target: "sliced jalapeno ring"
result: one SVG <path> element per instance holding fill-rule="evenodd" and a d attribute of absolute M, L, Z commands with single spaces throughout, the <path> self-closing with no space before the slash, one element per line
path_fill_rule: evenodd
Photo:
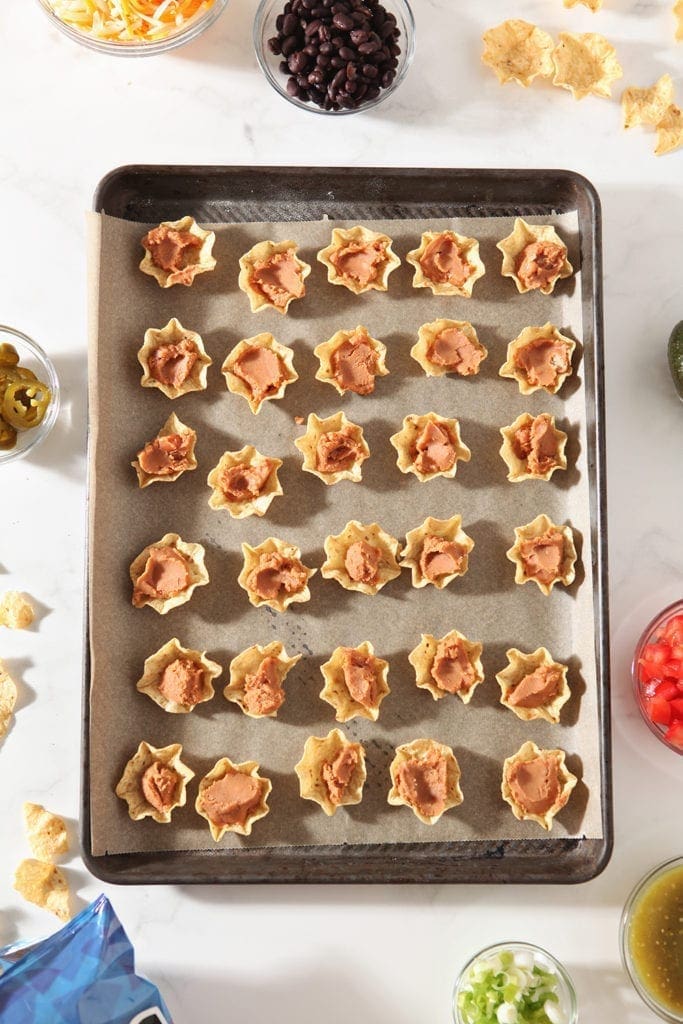
<path fill-rule="evenodd" d="M 15 447 L 17 440 L 17 432 L 12 426 L 0 418 L 0 450 L 10 450 Z"/>
<path fill-rule="evenodd" d="M 51 393 L 48 387 L 39 382 L 20 380 L 15 380 L 10 382 L 5 392 L 2 404 L 2 416 L 6 422 L 18 430 L 32 429 L 40 424 L 43 419 L 51 400 Z"/>
<path fill-rule="evenodd" d="M 8 343 L 2 343 L 0 346 L 0 367 L 13 366 L 17 366 L 19 363 L 19 356 L 14 346 Z"/>

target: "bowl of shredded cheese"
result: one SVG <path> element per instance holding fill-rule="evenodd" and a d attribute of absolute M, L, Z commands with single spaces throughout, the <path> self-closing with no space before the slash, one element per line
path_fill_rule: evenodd
<path fill-rule="evenodd" d="M 129 56 L 141 56 L 164 52 L 194 39 L 214 22 L 226 7 L 228 0 L 38 0 L 41 7 L 53 23 L 71 39 L 91 49 L 109 54 Z"/>

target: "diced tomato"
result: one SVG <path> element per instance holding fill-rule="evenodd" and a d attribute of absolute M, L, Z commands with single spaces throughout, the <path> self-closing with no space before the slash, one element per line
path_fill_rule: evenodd
<path fill-rule="evenodd" d="M 657 685 L 655 689 L 655 695 L 657 698 L 661 698 L 667 701 L 671 701 L 678 696 L 678 685 L 672 680 L 667 679 Z"/>
<path fill-rule="evenodd" d="M 674 719 L 669 726 L 664 736 L 667 741 L 672 744 L 683 749 L 683 719 Z"/>
<path fill-rule="evenodd" d="M 683 678 L 683 662 L 679 661 L 671 660 L 661 666 L 664 678 L 677 679 Z"/>
<path fill-rule="evenodd" d="M 672 715 L 671 704 L 666 699 L 659 697 L 654 697 L 646 701 L 646 711 L 652 722 L 664 726 L 669 726 Z"/>
<path fill-rule="evenodd" d="M 658 664 L 662 664 L 667 661 L 671 657 L 669 645 L 666 643 L 650 643 L 644 646 L 642 657 L 644 661 Z"/>
<path fill-rule="evenodd" d="M 671 710 L 671 714 L 673 718 L 683 719 L 683 696 L 678 696 L 668 702 Z"/>
<path fill-rule="evenodd" d="M 661 665 L 651 661 L 645 661 L 639 660 L 639 678 L 641 682 L 646 683 L 652 680 L 658 681 L 663 679 L 663 674 L 661 670 Z"/>
<path fill-rule="evenodd" d="M 683 644 L 673 644 L 670 649 L 670 654 L 671 658 L 676 660 L 683 661 Z"/>
<path fill-rule="evenodd" d="M 666 624 L 660 638 L 671 645 L 676 645 L 683 644 L 683 615 L 676 615 Z"/>
<path fill-rule="evenodd" d="M 683 693 L 683 680 L 679 680 L 678 682 L 677 680 L 677 686 L 679 690 L 680 693 Z"/>

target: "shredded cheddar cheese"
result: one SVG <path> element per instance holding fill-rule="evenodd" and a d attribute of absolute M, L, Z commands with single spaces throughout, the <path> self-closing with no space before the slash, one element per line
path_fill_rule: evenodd
<path fill-rule="evenodd" d="M 96 38 L 114 42 L 149 42 L 163 39 L 212 6 L 215 0 L 50 0 L 52 9 L 57 17 L 67 25 Z"/>

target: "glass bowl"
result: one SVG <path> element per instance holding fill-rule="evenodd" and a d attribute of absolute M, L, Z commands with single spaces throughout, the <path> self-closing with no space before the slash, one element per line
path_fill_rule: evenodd
<path fill-rule="evenodd" d="M 677 857 L 657 866 L 651 871 L 635 886 L 626 903 L 622 915 L 620 926 L 620 943 L 622 962 L 633 986 L 641 998 L 654 1013 L 671 1024 L 683 1024 L 683 1014 L 670 1006 L 664 1005 L 647 985 L 647 981 L 642 977 L 634 963 L 632 945 L 632 929 L 634 917 L 638 910 L 641 899 L 654 884 L 673 871 L 683 871 L 683 857 Z M 680 917 L 676 923 L 679 929 L 681 928 Z"/>
<path fill-rule="evenodd" d="M 381 89 L 377 97 L 360 103 L 357 107 L 346 107 L 336 110 L 326 110 L 313 103 L 291 95 L 286 91 L 289 74 L 281 71 L 279 66 L 284 56 L 272 54 L 268 46 L 268 40 L 276 34 L 276 19 L 283 11 L 285 0 L 261 0 L 256 13 L 253 28 L 253 42 L 258 62 L 267 80 L 279 95 L 298 108 L 315 113 L 339 116 L 366 111 L 376 106 L 393 94 L 405 77 L 413 59 L 415 43 L 415 24 L 412 12 L 407 0 L 380 0 L 386 11 L 394 15 L 400 32 L 398 42 L 401 52 L 397 55 L 398 65 L 395 70 L 395 77 L 389 86 Z"/>
<path fill-rule="evenodd" d="M 147 56 L 169 51 L 194 39 L 206 30 L 220 15 L 227 5 L 228 0 L 214 0 L 209 8 L 198 12 L 184 24 L 171 31 L 162 38 L 149 41 L 116 41 L 99 39 L 65 23 L 55 13 L 49 0 L 37 0 L 40 6 L 53 25 L 74 41 L 96 52 L 119 56 Z"/>
<path fill-rule="evenodd" d="M 655 638 L 667 621 L 677 615 L 683 615 L 683 598 L 668 606 L 653 619 L 645 629 L 636 646 L 631 669 L 634 695 L 641 714 L 653 734 L 669 749 L 681 755 L 683 754 L 683 748 L 668 741 L 665 737 L 666 727 L 652 721 L 647 710 L 648 691 L 647 693 L 647 683 L 641 682 L 639 670 L 639 661 L 642 656 L 644 647 Z"/>
<path fill-rule="evenodd" d="M 556 975 L 558 982 L 559 1005 L 563 1012 L 563 1024 L 578 1024 L 578 1008 L 576 994 L 572 980 L 563 966 L 549 953 L 537 945 L 518 941 L 497 943 L 481 949 L 463 967 L 456 981 L 453 992 L 452 1008 L 454 1024 L 466 1024 L 458 1006 L 458 996 L 466 987 L 467 976 L 471 967 L 480 959 L 485 959 L 502 952 L 520 953 L 526 957 L 531 955 L 535 964 Z"/>
<path fill-rule="evenodd" d="M 10 327 L 0 325 L 0 344 L 6 343 L 13 345 L 19 356 L 19 364 L 33 371 L 40 381 L 50 387 L 52 399 L 41 423 L 35 428 L 17 432 L 17 442 L 14 448 L 7 450 L 0 449 L 0 466 L 16 461 L 27 455 L 48 436 L 58 416 L 60 401 L 59 384 L 55 369 L 49 358 L 36 342 L 21 332 Z"/>

